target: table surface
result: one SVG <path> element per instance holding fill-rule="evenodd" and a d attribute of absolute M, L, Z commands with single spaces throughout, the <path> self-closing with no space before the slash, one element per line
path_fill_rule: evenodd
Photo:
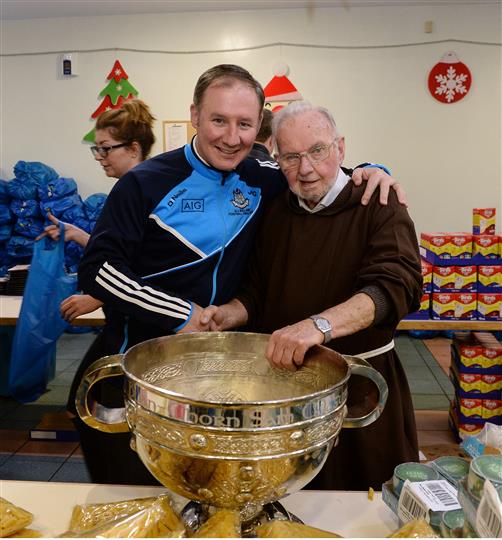
<path fill-rule="evenodd" d="M 0 325 L 7 326 L 15 326 L 20 312 L 23 296 L 8 296 L 0 295 Z M 101 308 L 90 313 L 86 314 L 76 319 L 73 324 L 77 326 L 99 326 L 104 324 L 105 320 L 104 314 Z"/>
<path fill-rule="evenodd" d="M 460 320 L 401 320 L 397 328 L 399 330 L 478 330 L 497 331 L 502 330 L 502 321 Z"/>
<path fill-rule="evenodd" d="M 126 486 L 70 483 L 15 481 L 0 480 L 0 496 L 33 513 L 35 518 L 30 528 L 38 530 L 46 536 L 57 536 L 67 529 L 74 504 L 80 504 L 116 501 L 155 495 L 165 492 L 165 488 L 159 487 Z M 282 500 L 283 505 L 308 525 L 331 531 L 346 537 L 385 537 L 398 528 L 397 518 L 382 501 L 380 492 L 376 492 L 373 501 L 368 500 L 366 492 L 304 491 L 300 491 Z M 183 506 L 183 501 L 178 497 L 177 507 Z"/>

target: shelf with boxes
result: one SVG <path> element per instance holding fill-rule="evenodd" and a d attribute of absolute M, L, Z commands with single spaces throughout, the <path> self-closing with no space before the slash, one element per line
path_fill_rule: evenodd
<path fill-rule="evenodd" d="M 454 335 L 451 346 L 450 379 L 454 386 L 455 394 L 450 406 L 449 417 L 450 425 L 458 439 L 478 433 L 486 422 L 502 425 L 502 344 L 490 332 L 459 332 Z"/>
<path fill-rule="evenodd" d="M 495 209 L 473 209 L 473 233 L 422 233 L 420 240 L 420 251 L 422 258 L 423 293 L 420 310 L 409 315 L 404 320 L 471 321 L 502 321 L 502 236 L 495 233 Z"/>

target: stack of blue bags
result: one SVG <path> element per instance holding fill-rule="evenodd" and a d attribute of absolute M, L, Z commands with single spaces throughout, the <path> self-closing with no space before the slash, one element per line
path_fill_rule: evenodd
<path fill-rule="evenodd" d="M 6 275 L 8 268 L 17 264 L 29 264 L 33 251 L 34 239 L 51 223 L 47 218 L 48 210 L 59 220 L 73 224 L 88 232 L 92 231 L 106 199 L 106 195 L 100 193 L 89 196 L 84 202 L 78 193 L 77 185 L 74 179 L 60 177 L 56 171 L 43 163 L 18 161 L 14 168 L 15 178 L 9 181 L 0 180 L 0 277 Z M 73 242 L 66 242 L 65 247 L 65 265 L 68 272 L 76 272 L 84 249 Z"/>

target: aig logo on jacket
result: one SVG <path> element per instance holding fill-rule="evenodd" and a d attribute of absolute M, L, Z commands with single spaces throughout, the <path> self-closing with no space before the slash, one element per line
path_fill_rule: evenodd
<path fill-rule="evenodd" d="M 204 212 L 204 199 L 182 199 L 181 212 Z"/>

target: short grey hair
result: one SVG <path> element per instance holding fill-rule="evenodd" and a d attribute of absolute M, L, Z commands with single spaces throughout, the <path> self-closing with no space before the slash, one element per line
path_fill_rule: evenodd
<path fill-rule="evenodd" d="M 281 126 L 283 122 L 290 118 L 309 112 L 317 112 L 325 116 L 334 131 L 335 137 L 338 139 L 341 135 L 332 114 L 327 108 L 313 105 L 307 101 L 296 101 L 284 107 L 274 114 L 272 129 L 273 135 L 276 139 Z"/>

